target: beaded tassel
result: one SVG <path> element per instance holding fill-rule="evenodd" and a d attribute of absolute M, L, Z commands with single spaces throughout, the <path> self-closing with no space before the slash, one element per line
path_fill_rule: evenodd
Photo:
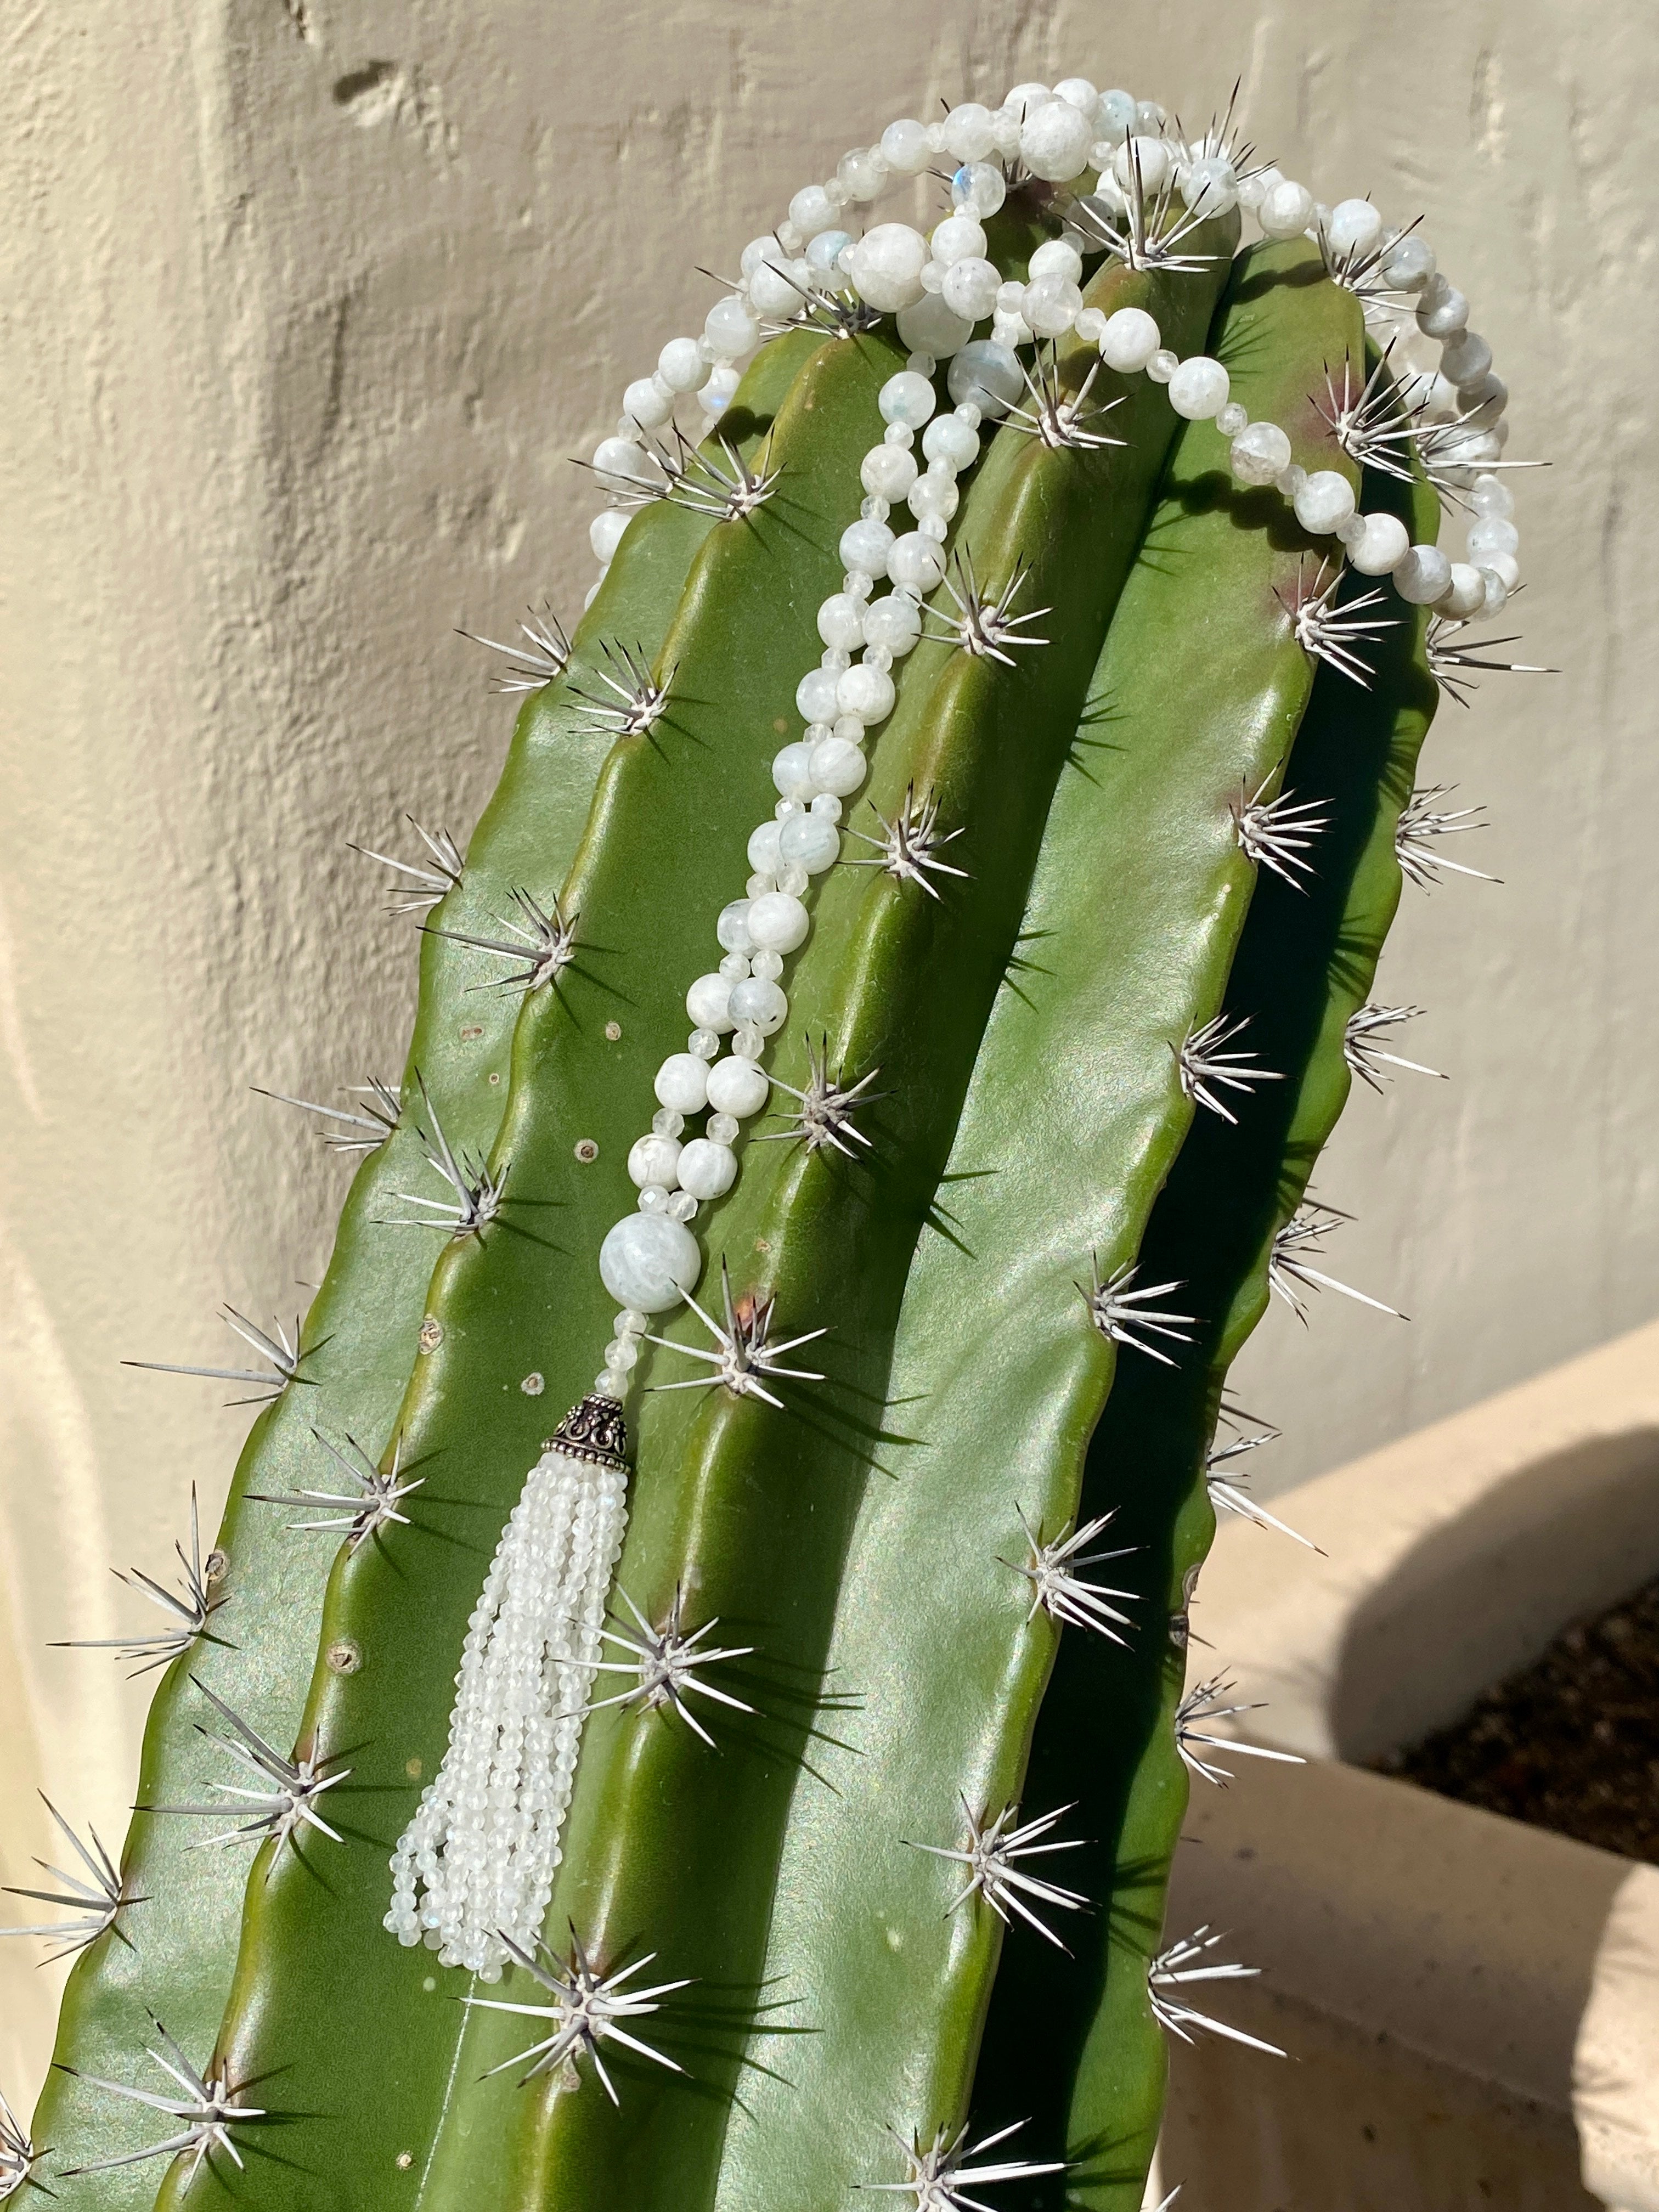
<path fill-rule="evenodd" d="M 465 1639 L 445 1759 L 392 1859 L 395 1887 L 385 1924 L 407 1947 L 423 1940 L 446 1966 L 464 1966 L 488 1982 L 498 1979 L 513 1947 L 533 1951 L 550 1895 L 586 1702 L 599 1658 L 607 1594 L 626 1525 L 626 1433 L 616 1401 L 591 1395 L 568 1413 L 528 1479 L 499 1544 Z"/>

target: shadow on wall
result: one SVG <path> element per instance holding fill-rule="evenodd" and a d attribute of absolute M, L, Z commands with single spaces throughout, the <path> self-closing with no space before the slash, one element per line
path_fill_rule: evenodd
<path fill-rule="evenodd" d="M 1659 1573 L 1659 1430 L 1645 1425 L 1618 1435 L 1588 1437 L 1522 1468 L 1485 1492 L 1464 1513 L 1427 1533 L 1352 1613 L 1340 1652 L 1330 1702 L 1330 1725 L 1339 1756 L 1358 1764 L 1460 1717 L 1482 1691 L 1531 1662 L 1573 1620 L 1616 1604 Z"/>

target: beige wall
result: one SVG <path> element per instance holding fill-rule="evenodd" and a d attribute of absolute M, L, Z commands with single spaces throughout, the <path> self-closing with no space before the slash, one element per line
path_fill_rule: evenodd
<path fill-rule="evenodd" d="M 183 0 L 153 9 L 58 0 L 8 15 L 0 78 L 6 268 L 3 477 L 4 840 L 0 841 L 0 1880 L 21 1874 L 33 1781 L 115 1838 L 143 1697 L 100 1657 L 46 1651 L 46 1638 L 119 1626 L 106 1564 L 162 1564 L 195 1480 L 216 1507 L 243 1425 L 211 1386 L 123 1372 L 119 1356 L 222 1357 L 216 1303 L 292 1316 L 320 1270 L 343 1176 L 251 1081 L 310 1091 L 397 1066 L 410 1014 L 413 945 L 343 841 L 392 836 L 403 808 L 465 832 L 488 790 L 508 723 L 452 624 L 502 625 L 532 598 L 574 611 L 587 577 L 585 483 L 566 459 L 605 428 L 618 391 L 708 299 L 693 263 L 725 266 L 793 191 L 893 114 L 1073 69 L 1206 112 L 1239 72 L 1262 146 L 1327 197 L 1370 190 L 1389 212 L 1416 214 L 1472 297 L 1515 392 L 1516 452 L 1553 459 L 1525 496 L 1528 644 L 1563 677 L 1491 686 L 1470 714 L 1444 714 L 1431 773 L 1493 806 L 1486 861 L 1507 880 L 1413 896 L 1387 961 L 1386 994 L 1429 1006 L 1419 1042 L 1456 1080 L 1358 1098 L 1319 1188 L 1358 1215 L 1336 1267 L 1413 1313 L 1412 1329 L 1328 1299 L 1307 1334 L 1277 1313 L 1249 1356 L 1249 1402 L 1288 1425 L 1273 1479 L 1314 1472 L 1659 1310 L 1659 1190 L 1648 1126 L 1659 1056 L 1650 1012 L 1659 789 L 1653 610 L 1655 32 L 1642 1 L 1298 5 L 393 5 L 390 0 Z M 24 1972 L 1 1985 L 0 2083 L 39 2063 L 46 1984 Z"/>

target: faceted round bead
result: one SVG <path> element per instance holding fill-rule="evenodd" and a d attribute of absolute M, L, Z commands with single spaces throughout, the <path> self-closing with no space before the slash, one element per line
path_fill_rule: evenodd
<path fill-rule="evenodd" d="M 787 953 L 796 950 L 805 939 L 811 921 L 802 901 L 790 894 L 780 891 L 763 894 L 750 902 L 747 921 L 750 938 L 758 950 Z M 733 1002 L 732 1012 L 739 1022 L 750 1019 Z"/>
<path fill-rule="evenodd" d="M 895 535 L 884 522 L 862 520 L 848 526 L 839 541 L 838 554 L 845 568 L 878 577 L 886 573 L 888 552 Z M 822 719 L 815 714 L 807 719 Z"/>
<path fill-rule="evenodd" d="M 688 990 L 685 1001 L 687 1015 L 699 1029 L 722 1034 L 735 1026 L 728 1008 L 732 981 L 714 972 L 696 978 Z"/>
<path fill-rule="evenodd" d="M 751 1060 L 734 1056 L 720 1060 L 709 1071 L 708 1086 L 708 1103 L 719 1112 L 741 1118 L 747 1118 L 763 1107 L 769 1095 L 769 1081 Z"/>
<path fill-rule="evenodd" d="M 1160 333 L 1155 319 L 1143 309 L 1130 307 L 1117 310 L 1108 318 L 1098 343 L 1100 354 L 1108 366 L 1121 373 L 1129 374 L 1143 370 L 1160 345 Z"/>
<path fill-rule="evenodd" d="M 1209 155 L 1194 161 L 1182 180 L 1182 197 L 1190 210 L 1210 219 L 1229 212 L 1237 201 L 1237 180 L 1233 164 L 1221 155 Z"/>
<path fill-rule="evenodd" d="M 623 1217 L 607 1233 L 599 1249 L 599 1270 L 608 1292 L 626 1305 L 650 1315 L 678 1305 L 697 1285 L 702 1259 L 697 1241 L 684 1225 L 660 1213 L 633 1213 Z"/>
<path fill-rule="evenodd" d="M 1146 366 L 1146 374 L 1153 381 L 1166 386 L 1171 382 L 1180 365 L 1178 356 L 1171 349 L 1161 348 L 1152 356 Z"/>
<path fill-rule="evenodd" d="M 757 954 L 750 966 L 750 974 L 772 981 L 780 980 L 784 964 L 782 957 L 775 951 L 767 951 Z"/>
<path fill-rule="evenodd" d="M 1466 295 L 1437 274 L 1424 289 L 1415 314 L 1419 328 L 1428 337 L 1443 341 L 1449 340 L 1467 326 L 1470 306 Z"/>
<path fill-rule="evenodd" d="M 1193 356 L 1181 362 L 1169 385 L 1169 396 L 1174 412 L 1188 420 L 1201 420 L 1212 418 L 1227 402 L 1230 386 L 1229 374 L 1218 361 L 1202 356 Z"/>
<path fill-rule="evenodd" d="M 1351 565 L 1362 574 L 1373 575 L 1390 574 L 1408 550 L 1409 539 L 1405 524 L 1395 515 L 1382 513 L 1364 516 L 1364 534 L 1348 548 Z"/>
<path fill-rule="evenodd" d="M 867 726 L 883 720 L 892 712 L 896 690 L 891 678 L 881 670 L 862 663 L 849 668 L 839 678 L 836 701 L 840 712 L 856 715 Z M 898 540 L 889 562 L 897 557 L 898 550 L 907 541 Z M 787 840 L 782 848 L 787 854 Z"/>
<path fill-rule="evenodd" d="M 820 874 L 839 858 L 840 839 L 836 824 L 813 812 L 797 815 L 781 826 L 780 840 L 781 853 L 785 861 L 804 866 L 810 875 Z"/>
<path fill-rule="evenodd" d="M 860 481 L 866 492 L 891 502 L 902 501 L 914 483 L 920 470 L 915 454 L 904 446 L 884 443 L 871 448 L 860 464 Z"/>
<path fill-rule="evenodd" d="M 685 1122 L 685 1115 L 670 1108 L 659 1107 L 652 1118 L 651 1129 L 656 1134 L 678 1138 L 683 1133 Z"/>
<path fill-rule="evenodd" d="M 641 1188 L 655 1183 L 672 1187 L 675 1180 L 681 1151 L 681 1145 L 671 1137 L 652 1133 L 637 1139 L 629 1151 L 627 1165 L 630 1180 Z"/>
<path fill-rule="evenodd" d="M 787 1000 L 781 988 L 775 982 L 763 978 L 753 978 L 732 988 L 732 1011 L 744 1024 L 758 1029 L 763 1035 L 771 1035 L 782 1026 L 787 1013 Z"/>
<path fill-rule="evenodd" d="M 1338 471 L 1327 470 L 1310 472 L 1294 498 L 1294 513 L 1304 529 L 1315 534 L 1331 534 L 1356 511 L 1354 492 L 1346 477 Z"/>
<path fill-rule="evenodd" d="M 858 745 L 834 735 L 819 742 L 813 749 L 810 764 L 812 780 L 819 791 L 844 799 L 860 789 L 867 773 L 867 761 Z"/>
<path fill-rule="evenodd" d="M 1232 472 L 1241 483 L 1252 486 L 1263 486 L 1273 483 L 1291 462 L 1291 447 L 1288 435 L 1278 425 L 1267 421 L 1254 422 L 1233 439 L 1229 453 Z"/>
<path fill-rule="evenodd" d="M 1325 226 L 1326 240 L 1334 255 L 1360 260 L 1370 254 L 1381 241 L 1383 226 L 1381 214 L 1370 201 L 1359 198 L 1347 198 L 1334 205 Z"/>
<path fill-rule="evenodd" d="M 1289 239 L 1304 234 L 1315 218 L 1314 196 L 1301 184 L 1282 179 L 1266 192 L 1256 213 L 1264 234 L 1270 239 Z"/>
<path fill-rule="evenodd" d="M 1218 411 L 1215 419 L 1218 430 L 1231 441 L 1248 427 L 1249 418 L 1247 410 L 1240 403 L 1231 400 Z"/>
<path fill-rule="evenodd" d="M 701 1110 L 706 1102 L 707 1066 L 704 1060 L 689 1052 L 669 1054 L 660 1065 L 654 1079 L 654 1092 L 660 1103 L 685 1115 Z"/>
<path fill-rule="evenodd" d="M 676 392 L 693 392 L 704 380 L 707 368 L 696 340 L 688 337 L 672 339 L 662 349 L 659 357 L 658 374 L 670 388 Z"/>
<path fill-rule="evenodd" d="M 1412 546 L 1393 571 L 1394 587 L 1408 604 L 1436 605 L 1451 587 L 1450 562 L 1437 546 L 1425 544 Z"/>
<path fill-rule="evenodd" d="M 1476 515 L 1481 518 L 1510 519 L 1514 511 L 1514 495 L 1500 477 L 1492 474 L 1483 474 L 1476 478 L 1471 492 L 1470 504 Z"/>
<path fill-rule="evenodd" d="M 918 175 L 929 167 L 932 153 L 926 125 L 912 118 L 902 118 L 890 125 L 883 133 L 878 146 L 890 172 L 897 175 Z"/>
<path fill-rule="evenodd" d="M 921 442 L 923 454 L 929 462 L 945 462 L 959 473 L 970 467 L 977 458 L 979 450 L 978 434 L 952 413 L 935 417 L 926 428 Z"/>
<path fill-rule="evenodd" d="M 590 526 L 589 536 L 592 550 L 601 564 L 607 564 L 613 556 L 631 518 L 627 512 L 620 508 L 606 508 L 595 516 Z"/>
<path fill-rule="evenodd" d="M 860 298 L 881 313 L 893 313 L 908 305 L 921 294 L 921 270 L 929 258 L 927 242 L 920 232 L 903 223 L 884 223 L 872 228 L 849 249 L 848 273 Z"/>
<path fill-rule="evenodd" d="M 938 543 L 921 531 L 910 532 L 895 541 L 888 556 L 888 572 L 896 586 L 921 594 L 936 587 L 945 574 L 945 562 Z"/>
<path fill-rule="evenodd" d="M 1052 99 L 1028 111 L 1020 129 L 1019 152 L 1022 161 L 1033 175 L 1048 182 L 1068 183 L 1084 170 L 1094 135 L 1091 120 L 1064 100 Z"/>
<path fill-rule="evenodd" d="M 896 591 L 869 604 L 865 618 L 866 653 L 884 650 L 896 659 L 908 653 L 917 642 L 921 629 L 921 613 L 917 600 L 906 591 Z"/>
<path fill-rule="evenodd" d="M 1103 136 L 1115 143 L 1121 143 L 1133 128 L 1138 117 L 1138 104 L 1133 94 L 1121 88 L 1111 88 L 1101 93 L 1097 114 Z"/>
<path fill-rule="evenodd" d="M 700 1201 L 714 1200 L 726 1194 L 737 1179 L 737 1158 L 730 1146 L 698 1137 L 684 1146 L 678 1164 L 679 1188 Z"/>
<path fill-rule="evenodd" d="M 992 341 L 975 340 L 963 348 L 951 361 L 947 385 L 953 402 L 977 405 L 983 417 L 1000 417 L 1024 390 L 1024 380 L 1018 358 L 1012 352 Z"/>

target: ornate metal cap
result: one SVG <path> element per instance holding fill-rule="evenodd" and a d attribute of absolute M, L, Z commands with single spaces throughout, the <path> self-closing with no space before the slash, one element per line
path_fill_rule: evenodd
<path fill-rule="evenodd" d="M 627 1431 L 621 1405 L 612 1399 L 589 1395 L 567 1413 L 545 1449 L 556 1449 L 571 1457 L 625 1473 L 629 1470 Z"/>

